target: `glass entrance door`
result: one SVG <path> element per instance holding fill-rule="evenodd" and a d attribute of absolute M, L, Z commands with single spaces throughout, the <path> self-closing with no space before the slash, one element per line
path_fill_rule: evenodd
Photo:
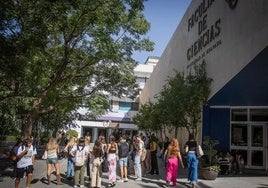
<path fill-rule="evenodd" d="M 249 133 L 250 137 L 249 142 L 248 158 L 249 156 L 248 165 L 252 168 L 260 169 L 264 169 L 265 167 L 265 144 L 265 135 L 266 131 L 264 131 L 265 127 L 265 126 L 261 124 L 253 124 L 249 126 Z"/>
<path fill-rule="evenodd" d="M 263 124 L 232 124 L 231 135 L 231 150 L 239 152 L 243 157 L 245 160 L 245 164 L 247 168 L 258 169 L 265 169 L 266 163 L 266 152 L 265 147 L 266 139 L 266 126 Z"/>

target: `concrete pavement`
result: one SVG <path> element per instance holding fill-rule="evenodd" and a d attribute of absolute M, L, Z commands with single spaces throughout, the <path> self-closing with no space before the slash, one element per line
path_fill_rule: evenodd
<path fill-rule="evenodd" d="M 267 173 L 259 174 L 255 172 L 246 172 L 245 174 L 237 176 L 227 175 L 219 175 L 216 180 L 211 181 L 205 180 L 200 179 L 195 187 L 200 188 L 257 188 L 268 188 L 268 180 Z M 62 187 L 66 188 L 73 187 L 73 182 L 66 179 L 65 173 L 66 171 L 66 159 L 60 160 L 61 174 L 62 180 L 64 184 L 59 186 L 52 182 L 50 186 L 46 184 L 46 165 L 44 160 L 36 160 L 34 175 L 34 178 L 32 183 L 31 188 L 51 188 Z M 124 183 L 117 183 L 115 187 L 118 188 L 146 188 L 161 187 L 165 187 L 165 169 L 161 160 L 159 160 L 159 167 L 160 175 L 145 175 L 142 181 L 135 181 L 132 175 L 129 176 L 129 181 Z M 10 176 L 12 172 L 11 167 L 2 172 L 2 180 L 0 183 L 0 188 L 7 188 L 14 187 L 14 180 Z M 180 167 L 177 182 L 177 188 L 187 188 L 191 186 L 187 182 L 187 169 L 181 169 Z M 103 176 L 102 187 L 107 187 L 108 177 L 107 173 L 104 173 Z M 25 177 L 20 184 L 20 188 L 25 188 Z M 87 177 L 85 179 L 86 187 L 90 187 L 90 183 Z M 57 178 L 52 176 L 52 180 Z"/>

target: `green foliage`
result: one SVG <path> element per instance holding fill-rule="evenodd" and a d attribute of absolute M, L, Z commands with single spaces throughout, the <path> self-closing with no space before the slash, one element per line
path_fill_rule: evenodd
<path fill-rule="evenodd" d="M 190 71 L 186 77 L 183 73 L 176 72 L 175 77 L 169 77 L 166 84 L 161 91 L 159 95 L 155 96 L 158 102 L 154 103 L 148 102 L 141 107 L 138 114 L 134 118 L 134 122 L 138 125 L 140 129 L 147 130 L 156 131 L 160 130 L 161 131 L 168 127 L 173 131 L 174 131 L 175 137 L 177 136 L 178 128 L 182 127 L 186 128 L 189 133 L 197 134 L 197 128 L 201 120 L 201 115 L 203 107 L 206 103 L 208 99 L 210 92 L 210 85 L 213 80 L 207 77 L 205 67 L 205 63 L 195 66 L 193 71 Z"/>
<path fill-rule="evenodd" d="M 40 138 L 41 143 L 45 144 L 46 143 L 48 142 L 52 135 L 50 131 L 45 131 L 41 133 Z"/>
<path fill-rule="evenodd" d="M 187 119 L 187 123 L 183 126 L 188 130 L 189 133 L 193 133 L 195 136 L 197 133 L 197 127 L 201 120 L 201 118 L 203 107 L 207 102 L 210 92 L 210 87 L 212 80 L 212 79 L 207 77 L 206 69 L 205 68 L 206 64 L 203 62 L 202 64 L 194 66 L 193 74 L 191 71 L 187 76 L 186 79 L 186 86 L 185 88 L 187 95 L 185 100 L 187 101 L 185 105 L 185 111 Z"/>
<path fill-rule="evenodd" d="M 133 71 L 136 63 L 131 57 L 134 50 L 152 50 L 153 43 L 144 36 L 151 27 L 142 14 L 144 0 L 136 0 L 130 1 L 120 0 L 53 1 L 42 0 L 30 1 L 19 1 L 8 0 L 0 2 L 0 90 L 0 103 L 4 102 L 22 119 L 23 135 L 28 137 L 40 118 L 52 112 L 60 114 L 61 122 L 65 122 L 73 117 L 77 109 L 82 105 L 89 107 L 92 114 L 88 114 L 91 119 L 102 113 L 106 106 L 107 93 L 111 93 L 116 96 L 128 96 L 134 98 L 138 92 L 138 88 Z M 60 118 L 55 118 L 54 126 L 62 126 L 58 122 Z"/>
<path fill-rule="evenodd" d="M 78 132 L 75 130 L 68 130 L 66 133 L 66 135 L 69 135 L 71 139 L 71 137 L 76 137 L 77 139 L 78 135 Z"/>

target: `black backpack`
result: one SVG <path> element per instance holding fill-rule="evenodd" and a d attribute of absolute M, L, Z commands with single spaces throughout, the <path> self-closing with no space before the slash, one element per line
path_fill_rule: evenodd
<path fill-rule="evenodd" d="M 129 146 L 127 142 L 121 142 L 119 146 L 119 149 L 118 154 L 120 158 L 125 157 L 127 157 L 129 153 Z"/>

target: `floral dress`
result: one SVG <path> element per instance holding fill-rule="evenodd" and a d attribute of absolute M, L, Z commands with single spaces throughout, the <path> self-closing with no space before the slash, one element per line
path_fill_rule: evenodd
<path fill-rule="evenodd" d="M 116 154 L 117 152 L 117 148 L 115 144 L 116 143 L 112 144 L 111 145 L 111 146 L 108 152 L 107 160 L 108 160 L 109 165 L 109 169 L 108 173 L 109 177 L 109 184 L 111 185 L 115 185 L 116 181 L 116 170 L 117 158 Z"/>

